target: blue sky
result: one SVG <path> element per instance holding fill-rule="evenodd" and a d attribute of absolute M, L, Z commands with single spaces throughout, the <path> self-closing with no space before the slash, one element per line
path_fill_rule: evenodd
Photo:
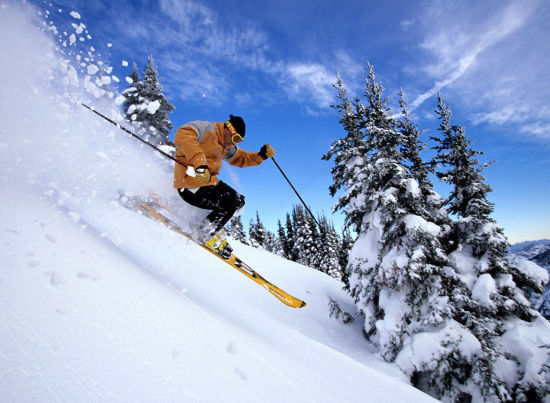
<path fill-rule="evenodd" d="M 148 55 L 153 55 L 166 93 L 177 110 L 170 116 L 175 128 L 191 120 L 223 121 L 231 114 L 243 116 L 247 124 L 247 134 L 242 149 L 256 151 L 266 142 L 276 149 L 276 158 L 314 212 L 323 212 L 330 217 L 334 200 L 329 194 L 331 162 L 320 160 L 333 141 L 345 134 L 331 105 L 336 102 L 336 92 L 332 87 L 338 70 L 352 95 L 362 95 L 366 74 L 364 69 L 367 59 L 373 65 L 378 79 L 384 86 L 391 105 L 396 106 L 399 88 L 403 88 L 419 126 L 433 136 L 439 123 L 434 114 L 438 91 L 453 110 L 453 123 L 463 125 L 476 150 L 485 152 L 480 161 L 496 161 L 484 173 L 493 191 L 488 197 L 495 205 L 494 216 L 512 243 L 531 239 L 550 238 L 550 79 L 550 3 L 544 0 L 488 1 L 335 1 L 257 0 L 223 1 L 219 0 L 105 1 L 33 2 L 41 9 L 63 9 L 55 16 L 71 22 L 70 11 L 78 11 L 91 36 L 94 48 L 108 57 L 116 75 L 121 78 L 119 89 L 125 89 L 123 77 L 130 73 L 130 67 L 123 66 L 122 61 L 135 61 L 141 73 Z M 258 210 L 263 222 L 272 230 L 299 201 L 272 162 L 266 161 L 261 167 L 242 169 L 226 166 L 222 178 L 246 196 L 247 204 L 243 219 L 245 227 Z M 337 214 L 332 217 L 337 227 L 342 226 L 343 218 Z M 446 195 L 446 187 L 436 184 L 441 194 Z"/>

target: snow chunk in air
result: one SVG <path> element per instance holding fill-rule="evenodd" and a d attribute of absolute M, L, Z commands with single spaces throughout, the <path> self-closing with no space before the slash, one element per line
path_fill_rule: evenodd
<path fill-rule="evenodd" d="M 87 66 L 87 73 L 88 75 L 92 75 L 96 74 L 99 70 L 97 66 L 95 64 L 91 64 Z"/>
<path fill-rule="evenodd" d="M 150 102 L 147 106 L 147 112 L 150 114 L 155 114 L 160 107 L 160 103 L 158 100 L 154 100 L 156 101 Z"/>
<path fill-rule="evenodd" d="M 120 95 L 116 97 L 114 101 L 116 105 L 122 105 L 126 100 L 126 98 L 122 95 Z"/>

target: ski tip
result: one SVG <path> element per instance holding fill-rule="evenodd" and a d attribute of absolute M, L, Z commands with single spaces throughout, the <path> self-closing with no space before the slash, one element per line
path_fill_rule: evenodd
<path fill-rule="evenodd" d="M 308 304 L 304 301 L 299 300 L 292 304 L 286 304 L 289 306 L 293 308 L 302 308 L 306 306 Z"/>

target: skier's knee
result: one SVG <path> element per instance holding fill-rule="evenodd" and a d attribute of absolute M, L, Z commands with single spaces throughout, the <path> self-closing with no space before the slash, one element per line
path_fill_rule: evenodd
<path fill-rule="evenodd" d="M 236 206 L 236 210 L 238 210 L 245 206 L 245 197 L 242 195 L 238 195 Z"/>

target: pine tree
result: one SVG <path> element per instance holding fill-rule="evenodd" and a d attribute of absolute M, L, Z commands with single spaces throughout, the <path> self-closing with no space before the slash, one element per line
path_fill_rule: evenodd
<path fill-rule="evenodd" d="M 142 85 L 139 76 L 136 63 L 134 61 L 132 64 L 132 72 L 128 78 L 131 82 L 129 85 L 122 93 L 124 97 L 124 101 L 122 105 L 126 118 L 128 121 L 136 123 L 138 114 L 138 106 L 141 105 L 140 97 L 140 93 Z"/>
<path fill-rule="evenodd" d="M 438 177 L 452 186 L 451 194 L 446 201 L 449 211 L 458 218 L 452 224 L 447 250 L 450 254 L 450 260 L 468 292 L 469 297 L 462 300 L 462 304 L 457 304 L 457 312 L 462 323 L 469 328 L 481 344 L 482 353 L 473 372 L 478 378 L 477 382 L 483 395 L 518 401 L 534 399 L 539 400 L 549 393 L 550 373 L 544 364 L 550 362 L 549 351 L 543 352 L 543 345 L 528 345 L 534 339 L 527 337 L 524 341 L 527 349 L 539 350 L 547 358 L 539 360 L 537 372 L 543 375 L 533 379 L 526 367 L 525 357 L 512 357 L 510 346 L 501 342 L 506 336 L 506 330 L 521 326 L 527 327 L 540 318 L 538 313 L 531 308 L 525 293 L 519 288 L 524 285 L 537 289 L 536 280 L 527 273 L 511 265 L 505 257 L 508 243 L 502 229 L 490 215 L 493 211 L 493 204 L 488 201 L 487 195 L 491 190 L 481 173 L 489 164 L 480 166 L 476 156 L 482 153 L 471 148 L 471 141 L 466 138 L 464 127 L 450 124 L 451 111 L 439 95 L 437 113 L 441 121 L 440 126 L 441 137 L 433 137 L 437 141 L 435 161 L 446 169 L 437 172 Z M 504 388 L 503 383 L 497 376 L 499 369 L 494 366 L 497 364 L 515 366 L 515 372 L 519 375 L 517 383 L 512 387 Z"/>
<path fill-rule="evenodd" d="M 229 231 L 229 235 L 236 240 L 246 245 L 248 245 L 249 244 L 245 234 L 240 214 L 232 217 L 230 221 Z"/>
<path fill-rule="evenodd" d="M 351 200 L 360 199 L 368 195 L 357 180 L 355 173 L 363 168 L 369 153 L 373 149 L 369 142 L 369 133 L 366 129 L 363 118 L 365 111 L 358 98 L 353 103 L 349 98 L 339 74 L 335 87 L 338 91 L 338 98 L 342 103 L 332 106 L 340 112 L 340 123 L 346 131 L 346 137 L 335 141 L 328 152 L 323 157 L 324 161 L 333 158 L 335 164 L 331 171 L 333 178 L 333 183 L 329 189 L 332 196 L 342 187 L 346 188 L 345 194 L 338 199 L 333 208 L 334 211 L 345 209 L 346 226 L 352 226 L 357 233 L 361 227 L 365 210 L 352 208 Z"/>
<path fill-rule="evenodd" d="M 277 232 L 279 241 L 282 249 L 280 255 L 290 260 L 292 255 L 291 250 L 292 250 L 292 246 L 282 225 L 280 220 L 279 219 L 277 224 L 278 228 Z M 289 219 L 289 215 L 287 213 L 287 219 Z"/>
<path fill-rule="evenodd" d="M 416 146 L 403 135 L 403 125 L 395 121 L 383 93 L 383 87 L 377 80 L 369 63 L 365 96 L 368 103 L 362 107 L 356 104 L 354 110 L 359 113 L 352 114 L 343 89 L 339 89 L 342 104 L 338 106 L 343 124 L 348 134 L 345 139 L 335 142 L 327 157 L 335 156 L 334 180 L 331 193 L 344 186 L 344 195 L 340 197 L 335 207 L 346 212 L 346 223 L 353 225 L 358 234 L 348 266 L 350 292 L 365 320 L 364 331 L 367 338 L 387 361 L 395 361 L 416 386 L 439 398 L 458 400 L 474 395 L 481 396 L 482 385 L 490 375 L 481 380 L 483 370 L 477 370 L 479 358 L 484 356 L 479 343 L 466 325 L 457 321 L 457 314 L 454 308 L 468 299 L 467 291 L 450 266 L 441 241 L 448 228 L 432 216 L 431 208 L 417 181 L 418 172 L 413 172 L 401 150 L 408 150 L 408 158 L 414 155 Z M 491 396 L 506 397 L 495 380 Z"/>
<path fill-rule="evenodd" d="M 436 162 L 432 161 L 428 162 L 423 161 L 420 154 L 426 147 L 420 140 L 420 136 L 425 132 L 419 130 L 413 121 L 408 109 L 403 90 L 400 90 L 400 101 L 401 117 L 397 122 L 402 138 L 401 152 L 403 157 L 404 164 L 408 169 L 409 177 L 415 179 L 418 184 L 422 200 L 423 206 L 427 214 L 431 215 L 433 222 L 444 228 L 448 228 L 450 224 L 448 213 L 443 207 L 445 201 L 433 188 L 433 184 L 429 178 L 429 175 L 434 173 Z"/>
<path fill-rule="evenodd" d="M 264 244 L 264 249 L 267 251 L 275 254 L 281 256 L 284 254 L 282 244 L 278 237 L 275 234 L 270 231 L 266 231 L 265 239 Z"/>
<path fill-rule="evenodd" d="M 292 261 L 296 262 L 298 259 L 298 253 L 295 247 L 295 232 L 294 230 L 295 226 L 292 220 L 290 213 L 287 213 L 286 218 L 286 237 L 287 241 L 286 250 L 287 258 Z"/>
<path fill-rule="evenodd" d="M 152 56 L 149 56 L 148 61 L 143 74 L 143 80 L 139 81 L 139 76 L 137 72 L 137 66 L 133 62 L 133 69 L 132 73 L 129 77 L 132 82 L 126 90 L 122 93 L 126 99 L 123 104 L 123 107 L 127 118 L 137 126 L 147 139 L 155 144 L 169 144 L 168 137 L 173 126 L 168 116 L 175 108 L 168 100 L 163 93 L 163 88 L 159 81 L 157 68 L 154 63 Z"/>
<path fill-rule="evenodd" d="M 426 145 L 420 141 L 420 136 L 425 132 L 419 130 L 417 126 L 413 121 L 408 109 L 403 90 L 401 88 L 400 95 L 400 99 L 399 103 L 401 110 L 401 119 L 397 122 L 403 140 L 401 150 L 405 163 L 412 178 L 416 179 L 423 194 L 430 194 L 433 186 L 428 177 L 430 173 L 433 173 L 433 164 L 424 162 L 419 154 L 425 149 Z"/>
<path fill-rule="evenodd" d="M 340 266 L 342 270 L 342 279 L 345 285 L 345 289 L 349 291 L 349 279 L 350 273 L 348 269 L 349 253 L 353 246 L 354 241 L 350 233 L 349 228 L 344 228 L 342 232 L 342 236 L 338 253 L 338 258 Z"/>
<path fill-rule="evenodd" d="M 260 219 L 258 211 L 256 217 L 256 223 L 252 219 L 249 226 L 249 233 L 250 245 L 257 248 L 265 248 L 266 244 L 266 230 L 263 224 Z"/>
<path fill-rule="evenodd" d="M 343 268 L 340 266 L 339 255 L 340 242 L 333 226 L 324 215 L 318 219 L 320 224 L 319 237 L 319 245 L 318 249 L 320 258 L 316 268 L 334 278 L 341 281 L 343 276 Z"/>
<path fill-rule="evenodd" d="M 168 143 L 168 137 L 173 126 L 168 116 L 175 108 L 168 100 L 163 93 L 163 88 L 159 81 L 157 68 L 154 63 L 152 56 L 149 56 L 147 65 L 143 77 L 143 87 L 140 94 L 143 98 L 143 106 L 145 107 L 141 112 L 138 117 L 146 129 L 148 128 L 152 137 L 156 139 L 157 143 L 162 144 Z"/>
<path fill-rule="evenodd" d="M 297 256 L 297 262 L 315 269 L 318 263 L 319 256 L 318 249 L 318 233 L 315 222 L 312 219 L 309 214 L 306 214 L 305 209 L 301 206 L 294 206 L 292 216 L 294 236 L 293 241 L 294 249 Z"/>

